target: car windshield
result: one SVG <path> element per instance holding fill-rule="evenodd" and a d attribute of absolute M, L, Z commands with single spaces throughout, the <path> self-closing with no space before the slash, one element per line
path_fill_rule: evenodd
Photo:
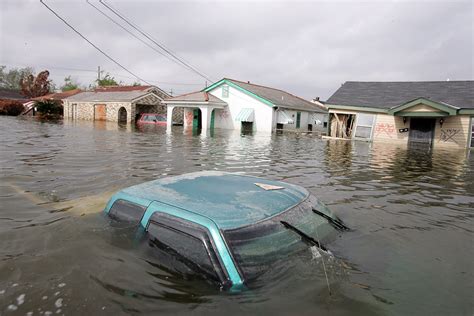
<path fill-rule="evenodd" d="M 310 246 L 305 240 L 309 238 L 322 245 L 332 237 L 333 237 L 336 231 L 333 225 L 325 218 L 316 212 L 318 212 L 332 218 L 334 216 L 328 208 L 313 196 L 309 196 L 308 198 L 298 205 L 278 215 L 252 225 L 246 226 L 241 228 L 223 231 L 224 235 L 239 266 L 246 279 L 250 280 L 255 278 L 268 269 L 268 266 L 279 260 L 288 258 L 291 255 L 306 249 Z"/>

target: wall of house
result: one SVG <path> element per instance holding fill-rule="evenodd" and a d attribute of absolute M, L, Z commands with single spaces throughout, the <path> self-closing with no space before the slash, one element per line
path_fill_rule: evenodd
<path fill-rule="evenodd" d="M 308 131 L 308 124 L 312 124 L 313 126 L 313 131 L 314 129 L 314 123 L 312 119 L 312 115 L 313 113 L 305 111 L 301 111 L 285 109 L 281 109 L 284 110 L 285 114 L 293 120 L 293 123 L 285 124 L 284 124 L 283 128 L 284 132 L 285 130 L 290 131 L 301 131 L 303 132 Z M 301 113 L 300 128 L 296 128 L 297 115 L 297 111 Z"/>
<path fill-rule="evenodd" d="M 385 114 L 377 113 L 372 113 L 377 115 L 376 116 L 373 133 L 372 133 L 374 141 L 394 141 L 403 143 L 407 143 L 409 134 L 409 131 L 404 132 L 400 132 L 401 129 L 409 128 L 410 125 L 409 118 L 407 118 L 405 124 L 402 117 Z"/>
<path fill-rule="evenodd" d="M 440 119 L 436 120 L 434 140 L 434 147 L 461 147 L 461 148 L 469 146 L 468 140 L 471 135 L 470 119 L 470 115 L 459 115 L 457 116 L 444 117 L 442 127 L 440 124 Z"/>
<path fill-rule="evenodd" d="M 222 85 L 215 88 L 208 92 L 228 103 L 228 106 L 224 109 L 220 110 L 216 110 L 214 128 L 232 129 L 241 130 L 241 122 L 234 121 L 242 108 L 250 108 L 254 109 L 254 123 L 253 125 L 254 131 L 265 132 L 272 132 L 274 121 L 274 108 L 244 93 L 239 90 L 229 86 L 229 97 L 223 97 L 222 92 Z"/>
<path fill-rule="evenodd" d="M 94 109 L 96 104 L 106 104 L 106 121 L 118 122 L 118 112 L 121 107 L 125 108 L 127 112 L 127 123 L 131 122 L 135 116 L 135 105 L 129 102 L 104 102 L 100 103 L 94 102 L 72 102 L 66 101 L 64 105 L 64 119 L 94 120 Z M 72 113 L 73 104 L 76 104 L 75 109 L 75 113 Z"/>

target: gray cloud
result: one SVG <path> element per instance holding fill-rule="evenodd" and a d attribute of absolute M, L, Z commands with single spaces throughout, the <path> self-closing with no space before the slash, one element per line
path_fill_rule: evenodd
<path fill-rule="evenodd" d="M 474 5 L 472 1 L 309 1 L 305 2 L 193 1 L 118 1 L 107 1 L 125 14 L 161 42 L 205 73 L 217 80 L 224 76 L 280 88 L 306 98 L 317 96 L 326 98 L 346 80 L 439 80 L 474 79 L 474 31 Z M 31 65 L 38 71 L 44 68 L 50 69 L 54 82 L 59 83 L 68 74 L 82 83 L 88 83 L 95 79 L 94 69 L 99 65 L 124 82 L 134 82 L 130 76 L 95 50 L 70 30 L 37 1 L 1 0 L 0 64 L 12 66 Z M 46 0 L 46 2 L 91 40 L 136 74 L 168 90 L 172 88 L 176 94 L 198 89 L 204 84 L 204 79 L 162 57 L 107 20 L 84 1 L 68 1 Z M 91 70 L 89 72 L 58 69 L 63 67 Z M 97 0 L 91 1 L 110 14 Z"/>

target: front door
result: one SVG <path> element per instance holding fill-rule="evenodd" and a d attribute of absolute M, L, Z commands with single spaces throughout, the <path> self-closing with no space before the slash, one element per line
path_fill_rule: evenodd
<path fill-rule="evenodd" d="M 199 109 L 194 109 L 193 112 L 193 129 L 200 129 L 202 128 L 201 117 L 201 110 Z"/>
<path fill-rule="evenodd" d="M 431 145 L 433 140 L 436 120 L 428 118 L 410 118 L 410 123 L 409 142 L 416 143 L 420 143 L 427 144 Z"/>
<path fill-rule="evenodd" d="M 214 129 L 215 115 L 215 110 L 212 110 L 211 114 L 210 123 L 210 129 L 212 130 Z"/>
<path fill-rule="evenodd" d="M 106 119 L 106 105 L 104 104 L 95 104 L 94 109 L 94 119 L 100 121 L 105 121 Z"/>

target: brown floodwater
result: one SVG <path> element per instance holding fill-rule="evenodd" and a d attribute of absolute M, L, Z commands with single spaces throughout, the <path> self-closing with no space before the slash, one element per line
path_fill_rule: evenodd
<path fill-rule="evenodd" d="M 9 117 L 0 117 L 0 315 L 20 315 L 153 314 L 191 314 L 355 315 L 472 315 L 474 311 L 474 156 L 469 150 L 426 150 L 388 144 L 321 140 L 311 136 L 292 134 L 272 135 L 262 134 L 246 135 L 217 129 L 212 135 L 195 135 L 175 126 L 170 134 L 162 126 L 139 129 L 103 123 L 81 122 L 48 123 Z M 290 182 L 306 187 L 338 214 L 351 229 L 327 246 L 334 255 L 320 258 L 295 257 L 275 264 L 248 290 L 238 293 L 228 293 L 197 278 L 178 276 L 162 266 L 146 243 L 138 241 L 129 228 L 112 225 L 101 211 L 110 195 L 118 189 L 153 179 L 201 170 L 217 170 L 243 173 Z M 327 287 L 322 259 L 325 260 L 331 293 Z"/>

